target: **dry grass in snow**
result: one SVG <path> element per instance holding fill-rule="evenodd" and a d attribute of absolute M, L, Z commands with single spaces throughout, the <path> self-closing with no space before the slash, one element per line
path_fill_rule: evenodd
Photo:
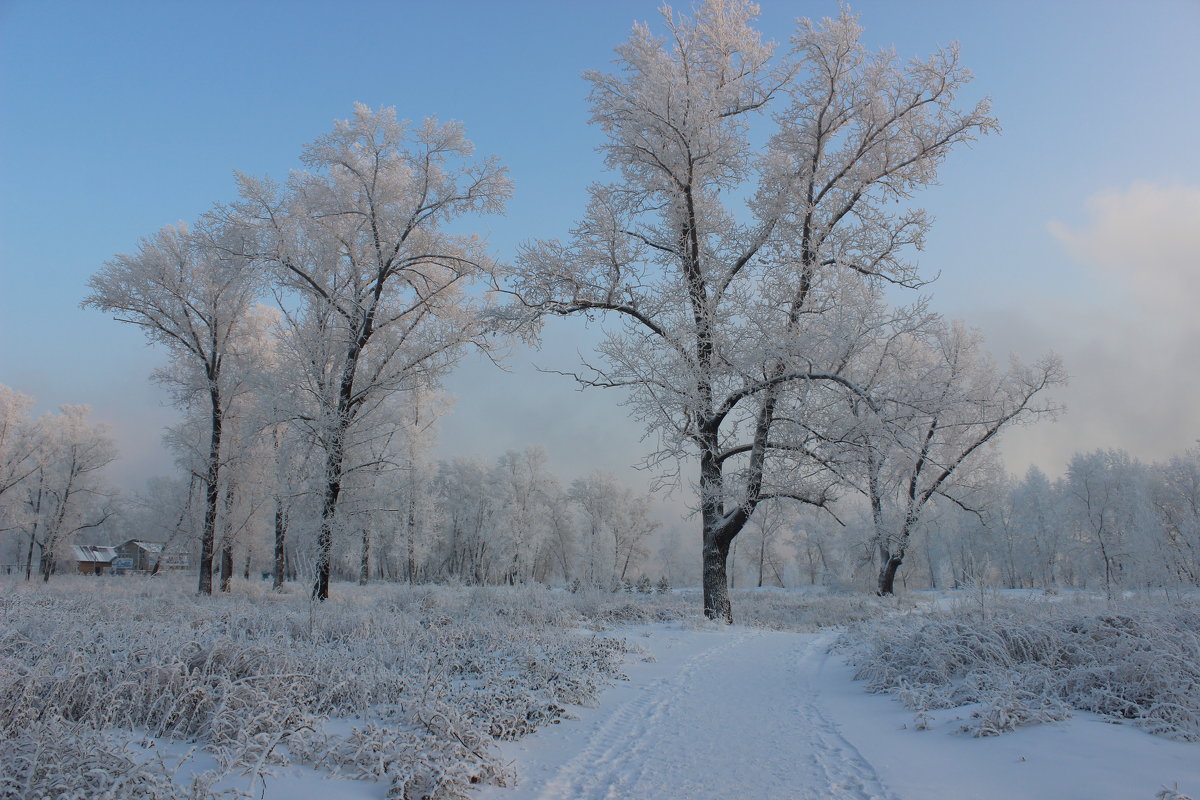
<path fill-rule="evenodd" d="M 1023 725 L 1062 719 L 1075 710 L 1091 711 L 1179 741 L 1200 741 L 1200 602 L 1183 600 L 1172 603 L 1126 601 L 1112 608 L 1100 601 L 992 597 L 982 604 L 964 604 L 956 608 L 904 615 L 860 625 L 843 637 L 842 644 L 870 691 L 894 693 L 916 713 L 919 727 L 925 711 L 979 704 L 965 730 L 975 736 L 995 735 Z"/>
<path fill-rule="evenodd" d="M 18 587 L 0 600 L 0 798 L 208 798 L 213 784 L 225 775 L 268 772 L 275 765 L 300 761 L 332 774 L 388 781 L 392 798 L 461 798 L 473 783 L 503 783 L 512 776 L 492 753 L 492 740 L 516 738 L 565 715 L 565 705 L 592 702 L 599 688 L 618 677 L 627 650 L 623 641 L 575 630 L 576 612 L 542 588 L 443 590 L 388 586 L 347 589 L 342 597 L 314 606 L 302 595 L 255 591 L 234 596 L 200 597 L 170 581 L 64 579 L 46 587 Z M 158 758 L 149 746 L 164 739 L 193 743 L 215 759 L 219 767 L 188 781 L 174 778 L 178 759 Z"/>

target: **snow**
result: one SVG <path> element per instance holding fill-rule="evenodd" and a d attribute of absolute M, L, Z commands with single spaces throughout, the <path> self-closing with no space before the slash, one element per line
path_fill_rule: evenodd
<path fill-rule="evenodd" d="M 1111 725 L 1095 715 L 1080 712 L 1067 721 L 1024 728 L 998 737 L 974 738 L 958 732 L 958 720 L 969 716 L 970 708 L 927 713 L 929 730 L 918 730 L 912 713 L 887 696 L 866 693 L 840 655 L 827 653 L 834 633 L 809 634 L 742 628 L 689 630 L 676 624 L 629 628 L 626 633 L 655 660 L 628 665 L 629 682 L 605 691 L 597 708 L 578 711 L 578 718 L 501 746 L 502 758 L 513 761 L 520 780 L 515 788 L 486 787 L 479 792 L 479 800 L 599 800 L 603 798 L 832 798 L 840 800 L 981 800 L 1027 798 L 1153 798 L 1161 788 L 1178 786 L 1179 792 L 1200 796 L 1200 746 L 1156 737 L 1126 725 Z"/>
<path fill-rule="evenodd" d="M 1087 712 L 982 738 L 963 732 L 980 703 L 917 712 L 853 679 L 866 650 L 833 644 L 843 637 L 872 643 L 948 612 L 970 622 L 964 599 L 931 594 L 899 603 L 836 593 L 738 592 L 734 603 L 746 625 L 725 626 L 703 620 L 691 590 L 657 595 L 552 592 L 539 587 L 339 587 L 338 597 L 317 608 L 303 595 L 243 587 L 240 595 L 198 599 L 171 577 L 145 581 L 66 577 L 45 585 L 13 582 L 0 597 L 0 699 L 0 723 L 0 796 L 5 796 L 6 769 L 25 774 L 28 757 L 42 760 L 47 793 L 14 796 L 57 796 L 55 786 L 81 786 L 84 772 L 136 798 L 199 796 L 277 800 L 415 800 L 436 784 L 436 797 L 488 800 L 714 799 L 951 800 L 1030 798 L 1154 798 L 1166 787 L 1182 793 L 1165 798 L 1200 797 L 1200 742 L 1176 741 Z M 181 691 L 205 693 L 209 703 L 186 714 L 192 726 L 165 722 L 141 699 Z M 1164 640 L 1196 637 L 1194 616 L 1178 615 L 1185 627 L 1141 626 Z M 153 675 L 178 677 L 130 691 L 131 706 L 111 687 Z M 1028 626 L 1045 625 L 1046 609 L 1029 602 Z M 905 646 L 914 652 L 937 648 L 908 636 Z M 989 599 L 987 620 L 1000 620 L 1002 607 Z M 1174 681 L 1187 691 L 1187 675 L 1176 668 Z M 187 795 L 192 780 L 211 791 Z M 964 629 L 984 633 L 982 620 Z M 819 628 L 835 620 L 850 626 Z"/>

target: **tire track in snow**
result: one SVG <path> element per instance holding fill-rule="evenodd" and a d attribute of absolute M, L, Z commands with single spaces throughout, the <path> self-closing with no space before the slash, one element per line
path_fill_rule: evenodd
<path fill-rule="evenodd" d="M 828 637 L 739 629 L 703 634 L 714 638 L 714 645 L 688 659 L 677 670 L 638 689 L 635 696 L 611 710 L 587 737 L 585 745 L 537 786 L 525 786 L 519 796 L 548 800 L 617 800 L 621 798 L 712 798 L 751 797 L 763 800 L 895 800 L 872 767 L 842 735 L 821 704 L 815 679 L 825 664 Z"/>

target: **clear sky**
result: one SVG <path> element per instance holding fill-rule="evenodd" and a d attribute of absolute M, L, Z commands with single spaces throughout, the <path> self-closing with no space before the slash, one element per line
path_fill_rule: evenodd
<path fill-rule="evenodd" d="M 606 68 L 633 21 L 657 18 L 654 0 L 466 0 L 434 2 L 241 2 L 0 0 L 0 382 L 38 398 L 42 408 L 85 402 L 111 427 L 124 456 L 113 476 L 130 490 L 172 468 L 159 434 L 178 415 L 147 376 L 161 359 L 138 331 L 80 307 L 87 278 L 116 253 L 134 249 L 139 238 L 236 196 L 231 170 L 285 177 L 301 147 L 350 114 L 354 101 L 396 107 L 400 116 L 459 118 L 481 152 L 496 153 L 509 166 L 517 191 L 506 216 L 485 222 L 496 253 L 506 259 L 525 238 L 562 236 L 582 210 L 585 185 L 599 177 L 598 132 L 587 125 L 585 69 Z M 894 46 L 902 56 L 925 56 L 937 45 L 960 41 L 963 63 L 977 74 L 966 99 L 989 94 L 1004 131 L 950 157 L 939 186 L 919 198 L 938 220 L 920 261 L 932 284 L 935 308 L 982 328 L 995 352 L 1033 358 L 1050 349 L 1062 354 L 1073 381 L 1059 396 L 1070 408 L 1058 423 L 1016 433 L 1003 444 L 1008 467 L 1020 473 L 1032 462 L 1057 475 L 1075 450 L 1118 446 L 1148 460 L 1190 447 L 1200 431 L 1200 1 L 876 0 L 853 3 L 871 47 Z M 578 394 L 568 379 L 536 373 L 530 364 L 569 369 L 590 340 L 577 324 L 558 322 L 542 352 L 515 351 L 506 374 L 472 358 L 448 381 L 458 407 L 442 424 L 441 454 L 495 456 L 509 448 L 542 443 L 565 481 L 598 466 L 626 475 L 643 449 L 612 394 Z M 768 38 L 786 42 L 796 17 L 837 15 L 837 3 L 764 0 L 760 27 Z"/>

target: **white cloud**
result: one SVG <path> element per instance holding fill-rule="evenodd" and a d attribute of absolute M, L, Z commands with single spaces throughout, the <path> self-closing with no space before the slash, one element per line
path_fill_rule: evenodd
<path fill-rule="evenodd" d="M 1083 268 L 1083 278 L 1091 283 L 1048 297 L 1043 287 L 1029 286 L 1020 307 L 975 309 L 967 317 L 981 326 L 993 347 L 1001 352 L 1011 349 L 1031 357 L 1049 348 L 1061 354 L 1071 378 L 1070 385 L 1056 394 L 1068 407 L 1058 422 L 1010 432 L 1002 443 L 1009 469 L 1020 473 L 1030 461 L 1055 474 L 1064 468 L 1072 452 L 1106 447 L 1121 448 L 1144 460 L 1157 460 L 1192 446 L 1200 433 L 1200 305 L 1200 187 L 1139 183 L 1124 189 L 1107 189 L 1085 201 L 1086 220 L 1078 227 L 1052 221 L 1047 228 Z"/>
<path fill-rule="evenodd" d="M 1109 189 L 1095 194 L 1085 202 L 1090 217 L 1083 227 L 1073 228 L 1057 220 L 1048 224 L 1049 230 L 1067 249 L 1074 259 L 1093 270 L 1096 278 L 1107 283 L 1109 289 L 1134 301 L 1141 311 L 1153 313 L 1160 324 L 1164 311 L 1182 325 L 1193 326 L 1198 318 L 1196 307 L 1200 297 L 1200 187 L 1181 185 L 1166 186 L 1139 182 L 1126 189 Z"/>

